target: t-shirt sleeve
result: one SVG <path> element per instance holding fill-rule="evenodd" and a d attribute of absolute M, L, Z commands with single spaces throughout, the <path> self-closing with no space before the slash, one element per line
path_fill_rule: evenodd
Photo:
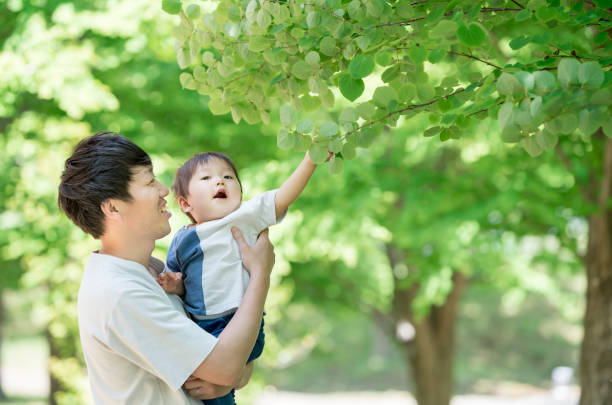
<path fill-rule="evenodd" d="M 145 289 L 132 289 L 122 294 L 113 311 L 107 326 L 107 343 L 115 351 L 130 361 L 160 378 L 177 391 L 214 348 L 217 342 L 216 338 L 199 327 L 180 312 L 167 299 L 154 291 Z"/>
<path fill-rule="evenodd" d="M 172 240 L 167 254 L 166 261 L 166 267 L 163 272 L 171 271 L 176 272 L 181 272 L 180 265 L 177 256 L 177 250 L 180 230 L 175 235 Z"/>
<path fill-rule="evenodd" d="M 257 219 L 257 230 L 258 232 L 262 230 L 278 223 L 283 219 L 287 212 L 283 213 L 277 218 L 275 204 L 275 197 L 278 189 L 267 191 L 257 196 L 251 200 L 253 203 L 253 209 L 255 212 Z"/>

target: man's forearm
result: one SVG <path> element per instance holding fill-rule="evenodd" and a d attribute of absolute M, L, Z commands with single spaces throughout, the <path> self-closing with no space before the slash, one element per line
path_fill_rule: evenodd
<path fill-rule="evenodd" d="M 244 366 L 253 347 L 259 331 L 263 314 L 263 309 L 270 282 L 269 276 L 260 275 L 251 278 L 241 304 L 232 319 L 221 334 L 215 347 L 200 366 L 195 370 L 194 375 L 199 378 L 216 384 L 234 386 L 238 384 Z"/>
<path fill-rule="evenodd" d="M 275 205 L 277 217 L 283 214 L 288 208 L 298 197 L 304 189 L 312 175 L 316 167 L 307 154 L 297 168 L 278 190 L 275 197 Z"/>

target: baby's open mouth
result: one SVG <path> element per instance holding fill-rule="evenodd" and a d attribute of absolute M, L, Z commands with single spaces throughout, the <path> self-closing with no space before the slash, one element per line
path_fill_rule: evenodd
<path fill-rule="evenodd" d="M 223 190 L 219 190 L 214 196 L 213 198 L 227 198 L 226 192 Z"/>

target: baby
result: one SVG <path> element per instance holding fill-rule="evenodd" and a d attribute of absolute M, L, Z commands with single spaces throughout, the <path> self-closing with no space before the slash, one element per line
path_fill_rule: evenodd
<path fill-rule="evenodd" d="M 235 166 L 226 155 L 212 152 L 195 155 L 178 169 L 172 189 L 182 210 L 190 219 L 192 224 L 182 228 L 174 235 L 167 257 L 167 267 L 171 272 L 162 273 L 157 280 L 166 292 L 184 295 L 185 307 L 197 324 L 217 337 L 229 322 L 240 303 L 249 281 L 249 273 L 243 268 L 238 246 L 231 233 L 231 228 L 235 226 L 241 230 L 248 244 L 254 244 L 260 232 L 279 221 L 303 190 L 316 167 L 307 153 L 302 162 L 279 189 L 266 192 L 242 203 L 242 186 Z M 261 355 L 264 344 L 263 319 L 258 337 L 247 364 L 248 373 L 252 372 L 252 361 Z M 235 404 L 233 391 L 224 397 L 203 401 L 208 405 Z"/>

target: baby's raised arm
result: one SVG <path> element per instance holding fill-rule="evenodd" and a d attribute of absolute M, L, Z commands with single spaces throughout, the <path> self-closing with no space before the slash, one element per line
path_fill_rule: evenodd
<path fill-rule="evenodd" d="M 175 294 L 180 296 L 184 296 L 185 292 L 184 285 L 182 278 L 182 273 L 167 271 L 169 272 L 162 273 L 155 279 L 160 285 L 166 293 Z"/>
<path fill-rule="evenodd" d="M 277 218 L 283 215 L 287 210 L 289 206 L 294 202 L 304 189 L 316 167 L 310 158 L 308 152 L 307 152 L 303 160 L 291 175 L 282 185 L 277 192 L 275 198 L 275 206 Z"/>

